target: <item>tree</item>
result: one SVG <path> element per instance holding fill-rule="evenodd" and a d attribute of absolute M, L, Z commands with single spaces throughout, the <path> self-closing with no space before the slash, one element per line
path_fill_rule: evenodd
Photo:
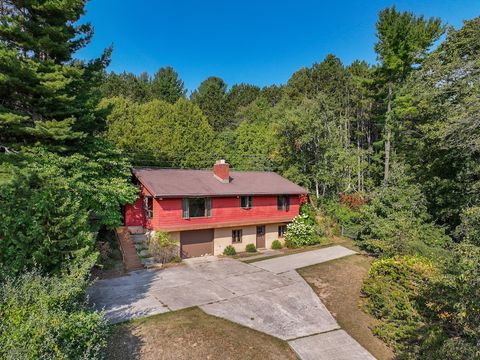
<path fill-rule="evenodd" d="M 87 44 L 93 33 L 90 23 L 76 24 L 84 11 L 85 0 L 63 2 L 48 0 L 42 2 L 5 0 L 0 3 L 0 67 L 2 75 L 0 79 L 0 97 L 2 101 L 0 108 L 0 143 L 6 145 L 41 143 L 60 148 L 67 146 L 102 128 L 104 121 L 93 112 L 98 96 L 98 88 L 101 72 L 108 62 L 109 49 L 99 58 L 88 63 L 72 59 L 72 54 Z"/>
<path fill-rule="evenodd" d="M 253 102 L 258 96 L 260 92 L 260 88 L 256 86 L 242 83 L 233 85 L 231 89 L 228 92 L 227 96 L 228 106 L 231 112 L 234 116 L 240 108 L 247 106 Z"/>
<path fill-rule="evenodd" d="M 113 71 L 108 74 L 104 74 L 102 84 L 100 88 L 103 98 L 108 98 L 121 96 L 138 102 L 145 102 L 151 100 L 152 97 L 149 77 L 143 73 L 143 77 L 130 73 L 124 72 L 117 74 Z"/>
<path fill-rule="evenodd" d="M 179 77 L 177 73 L 171 66 L 160 68 L 155 74 L 151 83 L 151 92 L 153 97 L 173 104 L 179 99 L 185 97 L 186 89 L 184 89 L 184 83 Z"/>
<path fill-rule="evenodd" d="M 423 62 L 431 45 L 443 34 L 444 29 L 439 18 L 432 18 L 425 20 L 423 16 L 416 17 L 412 12 L 398 12 L 394 6 L 391 8 L 387 8 L 381 11 L 376 26 L 377 31 L 376 35 L 378 40 L 374 47 L 380 62 L 379 73 L 386 86 L 386 113 L 384 117 L 385 146 L 384 163 L 384 185 L 388 183 L 389 174 L 393 119 L 393 111 L 392 106 L 395 96 L 396 88 L 404 82 L 408 74 L 417 66 Z"/>
<path fill-rule="evenodd" d="M 174 105 L 160 100 L 154 100 L 141 104 L 136 103 L 123 98 L 104 99 L 100 106 L 110 108 L 111 113 L 107 116 L 108 128 L 106 137 L 120 148 L 129 153 L 134 163 L 138 165 L 152 165 L 168 167 L 186 167 L 201 168 L 211 165 L 215 160 L 212 153 L 215 149 L 212 145 L 214 138 L 213 131 L 206 118 L 202 113 L 198 106 L 184 99 L 179 99 Z"/>
<path fill-rule="evenodd" d="M 478 141 L 480 137 L 480 100 L 478 96 L 480 89 L 480 16 L 465 23 L 460 30 L 449 29 L 446 39 L 424 61 L 421 68 L 411 74 L 398 96 L 395 108 L 396 117 L 400 120 L 400 131 L 402 135 L 399 148 L 405 160 L 409 162 L 417 178 L 429 200 L 429 210 L 438 221 L 448 225 L 451 231 L 460 223 L 460 214 L 464 208 L 480 205 L 480 181 L 478 177 L 480 170 L 480 145 Z"/>
<path fill-rule="evenodd" d="M 194 91 L 191 95 L 191 99 L 202 111 L 207 117 L 210 124 L 215 131 L 220 131 L 231 121 L 231 113 L 228 107 L 227 94 L 227 85 L 221 78 L 215 77 L 209 77 L 201 83 L 197 90 Z"/>

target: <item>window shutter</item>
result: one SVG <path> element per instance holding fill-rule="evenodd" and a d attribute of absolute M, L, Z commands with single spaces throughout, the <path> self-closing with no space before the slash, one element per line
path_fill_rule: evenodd
<path fill-rule="evenodd" d="M 277 196 L 277 208 L 278 210 L 282 210 L 283 209 L 283 205 L 282 196 Z"/>
<path fill-rule="evenodd" d="M 188 198 L 183 198 L 182 201 L 182 218 L 187 219 L 189 218 L 189 207 Z"/>
<path fill-rule="evenodd" d="M 290 196 L 286 195 L 288 196 L 285 196 L 285 210 L 288 211 L 289 211 L 290 207 Z"/>
<path fill-rule="evenodd" d="M 211 216 L 211 198 L 207 198 L 205 199 L 206 207 L 206 217 Z"/>

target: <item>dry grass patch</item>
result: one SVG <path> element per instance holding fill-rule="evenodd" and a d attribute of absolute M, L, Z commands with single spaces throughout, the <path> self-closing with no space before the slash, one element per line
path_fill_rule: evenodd
<path fill-rule="evenodd" d="M 107 359 L 139 359 L 143 360 L 164 359 L 220 359 L 224 360 L 257 359 L 265 360 L 270 359 L 296 359 L 295 355 L 286 342 L 268 335 L 223 319 L 208 315 L 196 307 L 178 311 L 152 316 L 147 318 L 117 325 L 113 327 L 113 331 L 108 348 Z"/>
<path fill-rule="evenodd" d="M 393 359 L 393 353 L 391 349 L 379 339 L 373 335 L 370 329 L 375 325 L 377 320 L 365 313 L 360 309 L 361 297 L 361 288 L 364 278 L 367 276 L 368 270 L 373 259 L 368 256 L 359 254 L 334 260 L 304 268 L 298 271 L 303 278 L 310 284 L 319 297 L 339 323 L 341 327 L 370 352 L 379 360 Z M 338 241 L 335 242 L 345 246 L 348 240 Z M 354 249 L 353 245 L 347 246 Z"/>

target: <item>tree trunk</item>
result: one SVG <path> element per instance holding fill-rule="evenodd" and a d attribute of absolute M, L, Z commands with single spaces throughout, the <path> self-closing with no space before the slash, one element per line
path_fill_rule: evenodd
<path fill-rule="evenodd" d="M 388 83 L 387 111 L 385 123 L 385 150 L 384 173 L 384 186 L 388 185 L 389 174 L 390 164 L 391 140 L 391 130 L 389 122 L 391 116 L 392 108 L 392 94 L 393 92 L 391 83 Z"/>

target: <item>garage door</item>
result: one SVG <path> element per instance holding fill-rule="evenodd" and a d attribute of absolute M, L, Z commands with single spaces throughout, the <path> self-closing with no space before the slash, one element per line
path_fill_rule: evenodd
<path fill-rule="evenodd" d="M 206 230 L 201 230 L 185 231 L 181 232 L 180 238 L 181 248 L 181 252 L 182 258 L 186 258 L 195 257 L 206 255 L 213 255 L 214 247 L 213 236 L 214 238 L 214 233 L 213 229 L 208 229 Z"/>

